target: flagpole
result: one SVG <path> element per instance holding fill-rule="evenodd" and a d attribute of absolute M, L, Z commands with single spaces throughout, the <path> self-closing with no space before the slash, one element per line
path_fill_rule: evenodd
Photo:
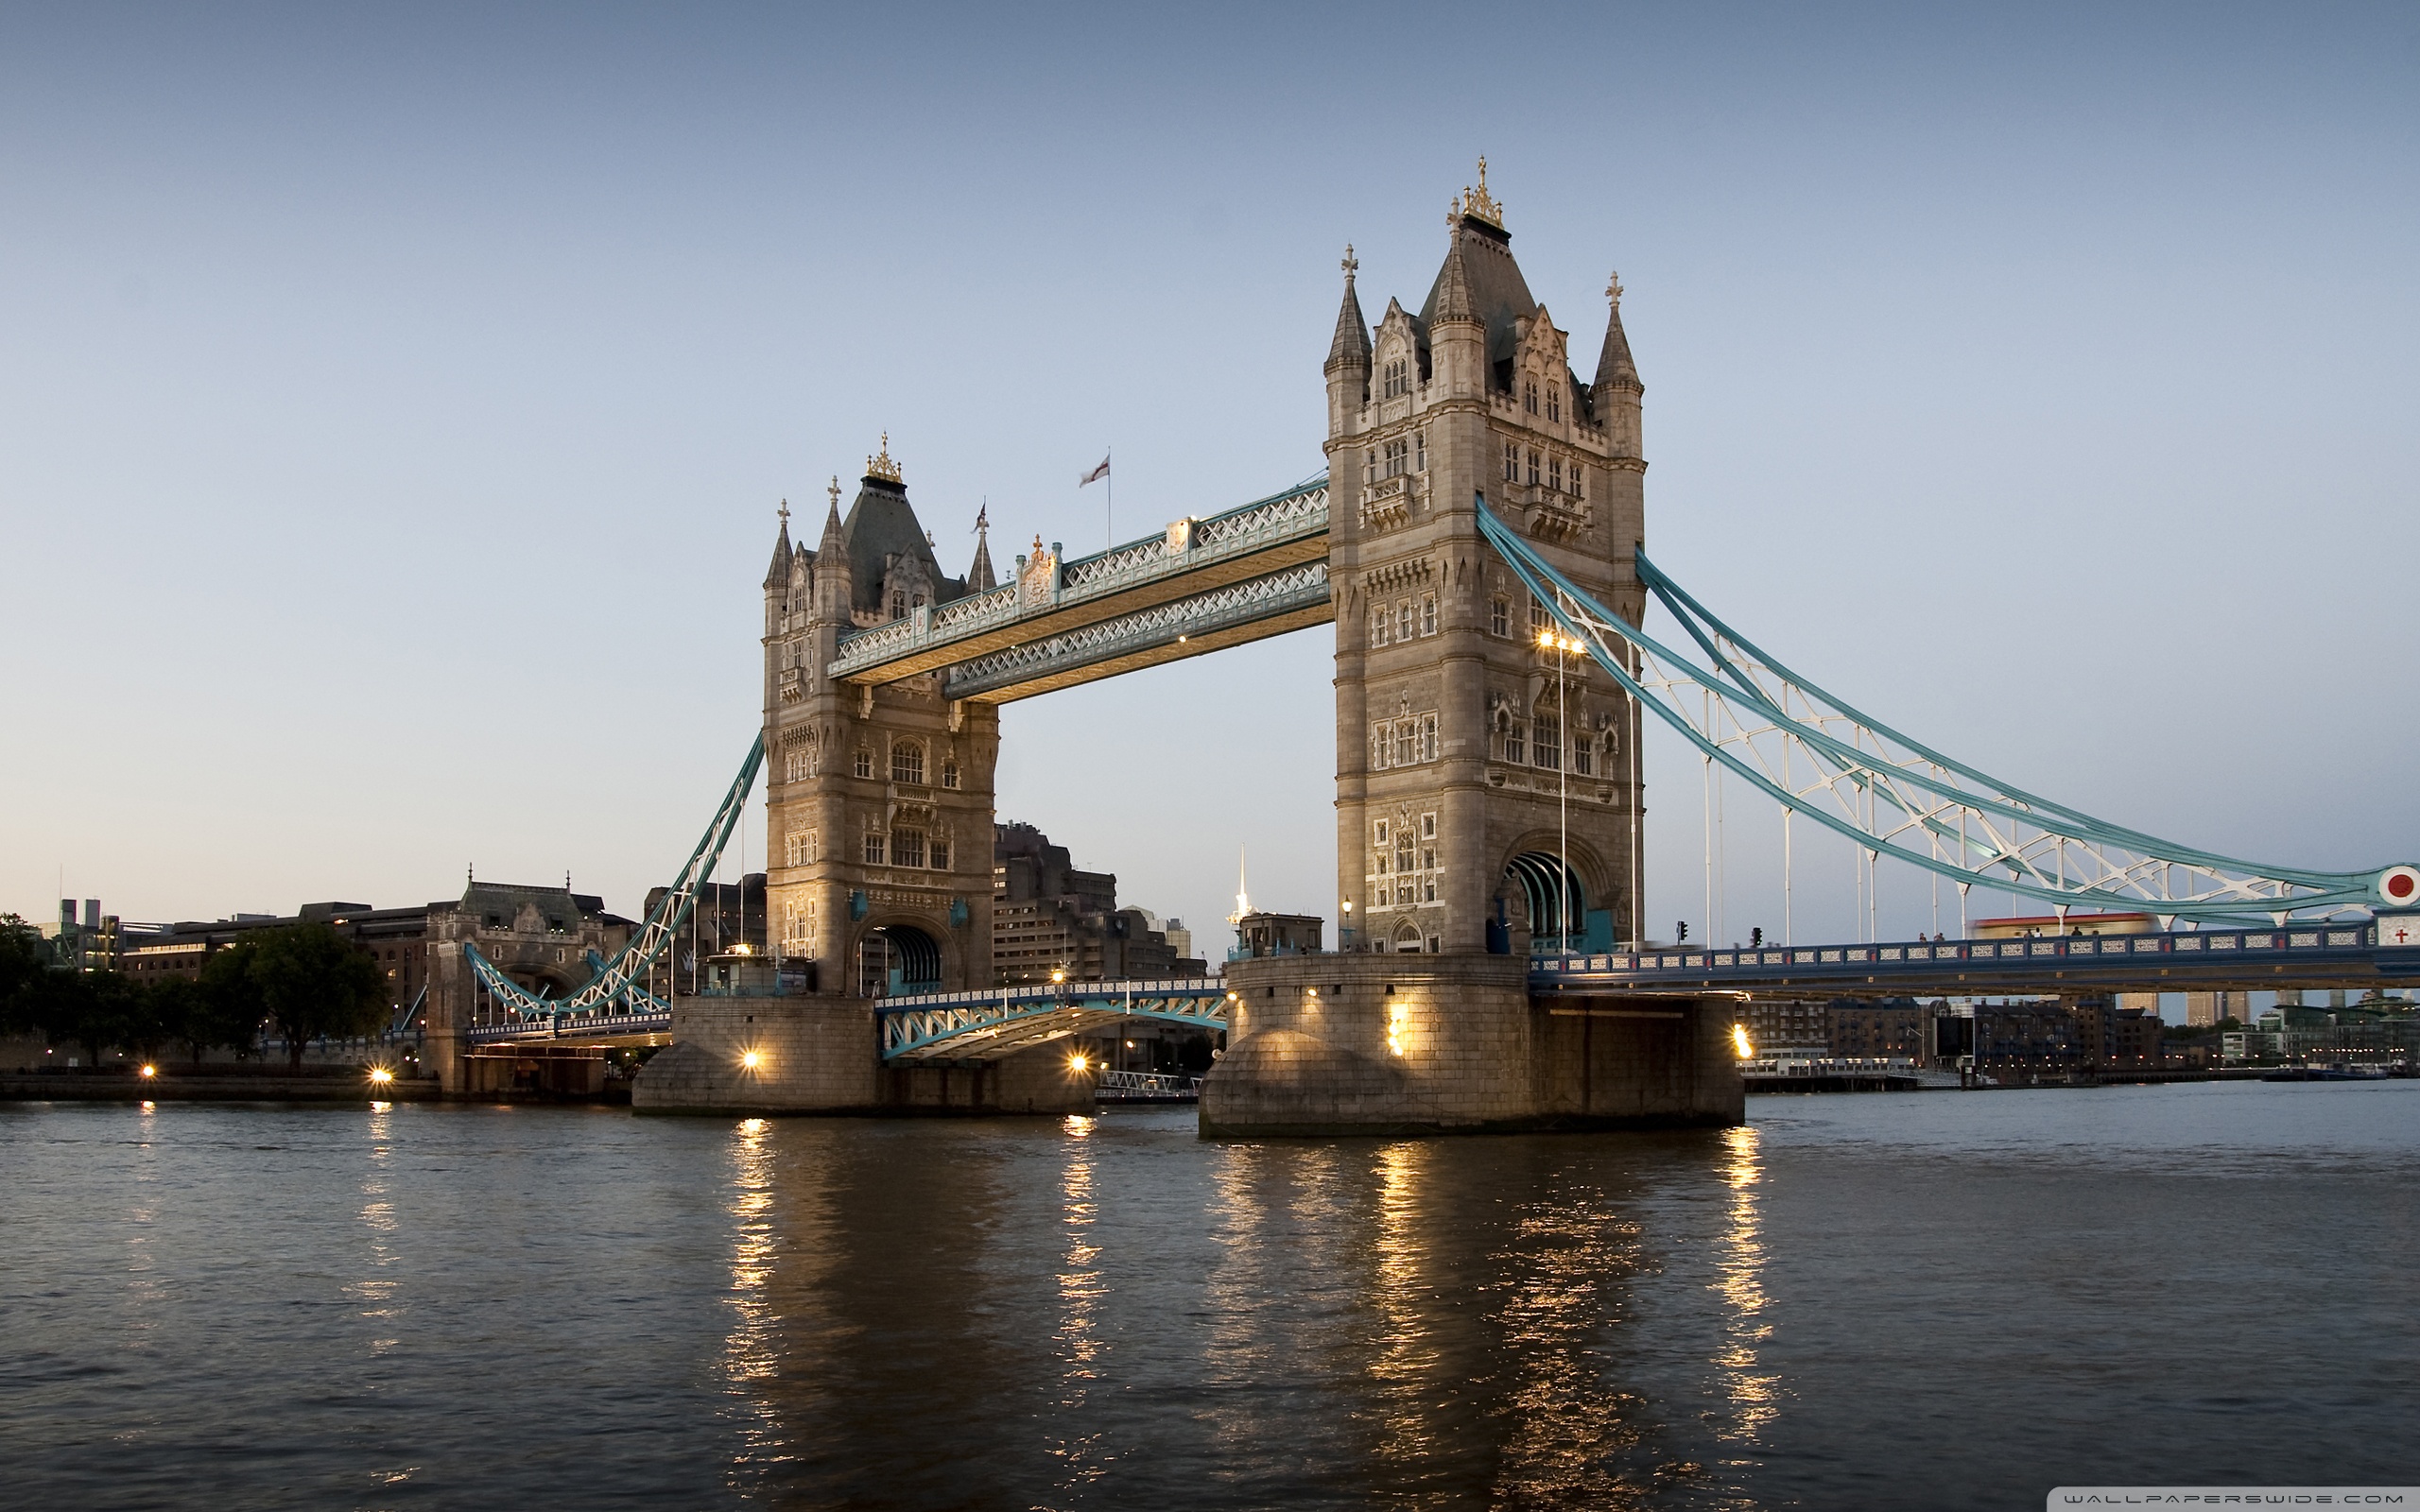
<path fill-rule="evenodd" d="M 1114 547 L 1114 494 L 1115 481 L 1114 465 L 1112 465 L 1104 481 L 1107 485 L 1105 495 L 1105 551 Z M 1114 464 L 1114 448 L 1107 448 L 1104 456 L 1105 464 Z"/>

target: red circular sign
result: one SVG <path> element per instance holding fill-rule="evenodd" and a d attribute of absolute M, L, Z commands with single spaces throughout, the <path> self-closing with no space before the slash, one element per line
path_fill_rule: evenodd
<path fill-rule="evenodd" d="M 2377 884 L 2379 896 L 2389 903 L 2399 905 L 2420 902 L 2420 868 L 2405 865 L 2387 868 L 2379 874 Z"/>
<path fill-rule="evenodd" d="M 2409 874 L 2398 873 L 2388 877 L 2385 888 L 2389 896 L 2398 901 L 2407 900 L 2413 896 L 2416 886 L 2420 886 Z"/>

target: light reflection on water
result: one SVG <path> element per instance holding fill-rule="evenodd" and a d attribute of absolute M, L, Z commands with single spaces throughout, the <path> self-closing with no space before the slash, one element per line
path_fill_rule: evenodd
<path fill-rule="evenodd" d="M 2121 1479 L 2395 1477 L 2392 1450 L 2420 1398 L 2405 1364 L 2420 1344 L 2401 1279 L 2420 1224 L 2407 1175 L 2420 1160 L 2420 1090 L 2285 1089 L 1760 1101 L 1751 1128 L 1648 1136 L 1202 1143 L 1182 1112 L 1006 1122 L 660 1121 L 547 1109 L 0 1108 L 0 1155 L 13 1175 L 0 1233 L 0 1458 L 14 1501 L 81 1506 L 559 1504 L 967 1507 L 1511 1507 L 2024 1506 L 2081 1470 Z M 2295 1149 L 2187 1164 L 2222 1137 Z M 2308 1269 L 2311 1234 L 2327 1236 L 2325 1272 Z"/>

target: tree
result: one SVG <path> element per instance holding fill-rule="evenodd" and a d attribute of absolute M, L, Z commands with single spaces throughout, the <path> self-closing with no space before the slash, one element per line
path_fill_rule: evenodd
<path fill-rule="evenodd" d="M 373 1032 L 385 1020 L 386 975 L 371 954 L 323 923 L 301 923 L 250 932 L 204 963 L 202 984 L 232 1018 L 271 1022 L 286 1043 L 290 1067 L 299 1068 L 308 1041 L 323 1036 L 347 1037 Z"/>
<path fill-rule="evenodd" d="M 135 990 L 115 973 L 47 970 L 20 994 L 29 1025 L 50 1041 L 82 1046 L 94 1066 L 102 1064 L 108 1050 L 128 1040 L 134 1026 Z"/>
<path fill-rule="evenodd" d="M 211 990 L 194 980 L 168 976 L 149 986 L 150 1016 L 159 1026 L 162 1039 L 184 1045 L 192 1061 L 199 1063 L 209 1049 L 221 1046 L 241 1052 L 253 1047 L 262 1019 L 236 994 Z"/>
<path fill-rule="evenodd" d="M 19 915 L 0 913 L 0 1035 L 23 1033 L 33 1027 L 24 994 L 48 966 L 48 953 L 38 934 Z"/>

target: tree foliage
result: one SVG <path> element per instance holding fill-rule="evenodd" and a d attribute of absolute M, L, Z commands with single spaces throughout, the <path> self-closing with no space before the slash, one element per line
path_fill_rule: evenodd
<path fill-rule="evenodd" d="M 250 932 L 209 958 L 201 972 L 202 996 L 230 1020 L 269 1021 L 286 1043 L 290 1066 L 299 1067 L 308 1041 L 324 1036 L 341 1038 L 372 1033 L 385 1022 L 385 973 L 369 952 L 323 923 L 300 923 Z"/>

